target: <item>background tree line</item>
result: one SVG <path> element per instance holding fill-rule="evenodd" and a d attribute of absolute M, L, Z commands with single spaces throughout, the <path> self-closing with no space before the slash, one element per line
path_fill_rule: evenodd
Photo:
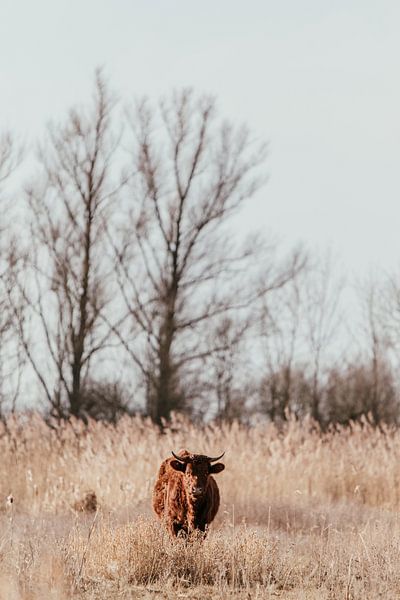
<path fill-rule="evenodd" d="M 309 416 L 323 426 L 366 418 L 375 424 L 400 421 L 400 393 L 398 373 L 400 330 L 400 288 L 395 274 L 361 284 L 345 280 L 334 256 L 329 251 L 317 256 L 301 246 L 286 251 L 265 232 L 243 234 L 239 221 L 244 207 L 265 183 L 266 149 L 247 129 L 218 118 L 214 99 L 183 89 L 156 103 L 144 98 L 121 108 L 101 74 L 97 73 L 91 105 L 72 109 L 62 122 L 49 127 L 35 157 L 34 176 L 22 176 L 21 151 L 10 133 L 0 138 L 0 404 L 2 413 L 28 406 L 41 408 L 54 418 L 91 417 L 114 421 L 123 413 L 140 411 L 160 424 L 177 410 L 197 418 L 241 419 L 249 422 L 260 416 L 276 421 Z"/>

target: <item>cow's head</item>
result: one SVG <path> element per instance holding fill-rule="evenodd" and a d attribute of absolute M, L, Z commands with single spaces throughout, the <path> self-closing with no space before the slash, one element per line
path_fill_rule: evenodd
<path fill-rule="evenodd" d="M 170 462 L 171 466 L 174 470 L 182 472 L 184 476 L 186 490 L 190 497 L 194 499 L 200 499 L 205 495 L 207 486 L 209 474 L 216 474 L 224 470 L 225 464 L 216 462 L 226 453 L 224 453 L 217 457 L 210 457 L 203 455 L 196 455 L 185 453 L 181 455 L 176 455 L 173 451 L 172 453 L 175 459 Z"/>

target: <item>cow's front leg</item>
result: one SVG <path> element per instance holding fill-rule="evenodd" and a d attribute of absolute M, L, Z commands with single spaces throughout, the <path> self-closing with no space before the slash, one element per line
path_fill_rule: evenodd
<path fill-rule="evenodd" d="M 178 534 L 180 530 L 180 527 L 178 523 L 174 521 L 170 521 L 169 523 L 169 527 L 168 528 L 170 533 L 172 537 L 177 537 Z"/>
<path fill-rule="evenodd" d="M 187 535 L 187 529 L 182 523 L 174 521 L 171 521 L 169 529 L 172 536 L 172 537 L 185 536 Z"/>

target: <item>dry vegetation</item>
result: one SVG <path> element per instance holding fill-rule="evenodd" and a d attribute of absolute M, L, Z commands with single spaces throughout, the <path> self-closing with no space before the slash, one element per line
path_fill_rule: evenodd
<path fill-rule="evenodd" d="M 149 423 L 124 417 L 116 427 L 91 422 L 88 427 L 77 421 L 53 431 L 37 416 L 9 420 L 0 439 L 1 464 L 0 477 L 2 499 L 0 553 L 0 597 L 9 600 L 124 598 L 258 598 L 319 599 L 398 598 L 400 594 L 400 525 L 397 513 L 400 502 L 400 432 L 375 430 L 365 426 L 321 435 L 307 423 L 290 423 L 281 432 L 271 425 L 249 430 L 238 425 L 198 428 L 176 419 L 163 436 Z M 222 499 L 220 512 L 207 539 L 171 541 L 151 515 L 150 500 L 154 478 L 161 459 L 180 447 L 213 454 L 226 450 L 226 470 L 218 478 Z M 86 493 L 95 492 L 98 505 L 85 510 Z"/>

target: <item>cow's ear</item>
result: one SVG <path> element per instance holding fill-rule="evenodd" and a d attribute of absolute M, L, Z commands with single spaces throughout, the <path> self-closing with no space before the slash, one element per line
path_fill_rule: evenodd
<path fill-rule="evenodd" d="M 184 472 L 186 468 L 186 466 L 185 464 L 180 462 L 177 460 L 171 460 L 170 463 L 171 467 L 175 470 L 177 471 Z"/>
<path fill-rule="evenodd" d="M 225 465 L 222 463 L 217 463 L 210 466 L 210 473 L 215 474 L 219 473 L 225 469 Z"/>

